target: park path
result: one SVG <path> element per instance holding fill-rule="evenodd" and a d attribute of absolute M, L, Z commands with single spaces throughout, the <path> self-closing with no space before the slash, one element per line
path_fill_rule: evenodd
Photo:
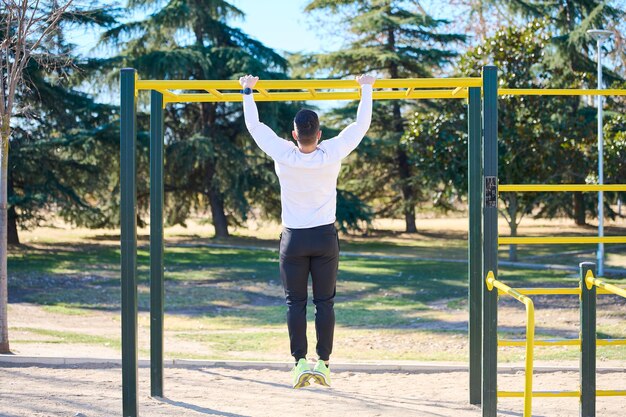
<path fill-rule="evenodd" d="M 240 369 L 220 367 L 170 367 L 165 369 L 165 398 L 159 399 L 149 397 L 149 368 L 141 367 L 139 373 L 139 404 L 141 416 L 156 417 L 218 416 L 229 417 L 260 416 L 398 416 L 459 417 L 480 416 L 480 407 L 468 405 L 467 372 L 336 372 L 333 376 L 333 387 L 329 389 L 316 386 L 294 391 L 289 385 L 289 372 L 269 369 Z M 87 365 L 66 367 L 24 366 L 9 366 L 5 364 L 0 370 L 0 414 L 4 417 L 108 417 L 121 415 L 121 368 L 109 365 Z M 558 399 L 541 399 L 534 400 L 533 416 L 566 417 L 578 415 L 578 401 L 572 398 Z M 577 372 L 556 372 L 535 376 L 536 389 L 577 389 L 578 376 Z M 598 417 L 621 415 L 626 406 L 626 397 L 598 399 Z M 522 402 L 518 399 L 506 399 L 499 404 L 499 416 L 521 416 Z M 599 375 L 598 388 L 624 385 L 624 371 Z M 523 382 L 522 374 L 511 373 L 499 376 L 499 385 L 504 389 L 520 389 Z"/>

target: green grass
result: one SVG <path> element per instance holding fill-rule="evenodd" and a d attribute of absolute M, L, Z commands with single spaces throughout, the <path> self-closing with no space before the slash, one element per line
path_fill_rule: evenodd
<path fill-rule="evenodd" d="M 92 335 L 83 333 L 66 331 L 51 330 L 32 327 L 11 327 L 11 331 L 17 331 L 29 333 L 42 336 L 47 336 L 48 339 L 41 340 L 37 338 L 33 339 L 23 339 L 18 342 L 25 343 L 73 344 L 100 345 L 120 349 L 121 344 L 119 339 L 103 337 L 104 336 Z"/>
<path fill-rule="evenodd" d="M 347 256 L 341 258 L 336 301 L 337 331 L 337 356 L 350 360 L 467 360 L 466 325 L 458 316 L 467 308 L 467 265 L 463 263 L 404 259 L 379 259 Z M 219 359 L 262 359 L 275 358 L 278 352 L 288 353 L 288 339 L 285 327 L 284 295 L 278 272 L 277 253 L 272 251 L 195 247 L 168 247 L 165 253 L 165 304 L 169 357 Z M 94 314 L 108 314 L 118 319 L 120 306 L 119 249 L 105 245 L 80 246 L 60 243 L 50 243 L 31 248 L 12 250 L 9 257 L 9 292 L 12 303 L 26 302 L 40 305 L 46 312 L 70 317 Z M 436 258 L 463 259 L 466 255 L 465 241 L 445 239 L 423 242 L 417 239 L 402 249 L 397 243 L 373 242 L 342 244 L 342 250 L 376 253 L 397 253 Z M 578 286 L 578 274 L 565 271 L 540 271 L 500 267 L 500 279 L 513 287 L 544 286 Z M 47 337 L 44 341 L 22 337 L 13 343 L 87 344 L 119 348 L 119 339 L 82 333 L 44 329 L 30 326 L 12 329 Z M 149 252 L 141 248 L 138 252 L 138 310 L 144 314 L 149 308 Z M 537 359 L 577 359 L 577 349 L 549 350 L 537 348 Z M 598 330 L 613 337 L 626 337 L 626 325 L 616 324 L 603 327 L 599 321 Z M 626 355 L 625 347 L 605 347 L 601 354 L 610 359 L 623 359 Z M 500 356 L 502 361 L 519 361 L 524 349 L 503 349 Z M 193 353 L 176 347 L 176 341 L 188 343 L 196 347 Z M 436 348 L 425 351 L 419 349 L 420 343 L 433 344 Z M 314 316 L 313 304 L 309 303 L 309 318 Z M 569 300 L 563 308 L 571 308 Z M 432 309 L 435 302 L 440 309 Z"/>

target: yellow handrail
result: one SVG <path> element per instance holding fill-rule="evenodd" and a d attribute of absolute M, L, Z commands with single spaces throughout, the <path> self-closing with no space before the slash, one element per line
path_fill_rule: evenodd
<path fill-rule="evenodd" d="M 621 288 L 611 284 L 607 283 L 600 279 L 594 277 L 592 270 L 588 270 L 585 278 L 585 282 L 588 289 L 591 289 L 594 285 L 599 288 L 601 288 L 607 291 L 612 294 L 618 295 L 622 297 L 626 298 L 626 289 Z"/>
<path fill-rule="evenodd" d="M 535 330 L 534 305 L 530 298 L 509 287 L 503 283 L 495 279 L 494 271 L 489 271 L 486 278 L 486 285 L 490 292 L 494 287 L 511 296 L 525 305 L 527 317 L 526 330 L 526 350 L 525 373 L 524 402 L 524 408 L 523 417 L 532 417 L 532 398 L 533 394 L 532 389 L 533 365 L 534 338 Z"/>
<path fill-rule="evenodd" d="M 584 244 L 607 243 L 626 243 L 626 236 L 607 236 L 599 237 L 595 236 L 591 237 L 589 236 L 585 237 L 575 236 L 566 236 L 562 237 L 498 237 L 498 245 L 522 244 L 520 245 L 542 244 Z"/>
<path fill-rule="evenodd" d="M 544 184 L 502 184 L 497 187 L 500 192 L 553 192 L 578 191 L 583 192 L 606 191 L 626 191 L 626 184 Z"/>
<path fill-rule="evenodd" d="M 525 88 L 500 88 L 498 91 L 498 95 L 528 95 L 551 96 L 614 96 L 626 96 L 626 89 L 549 89 Z"/>

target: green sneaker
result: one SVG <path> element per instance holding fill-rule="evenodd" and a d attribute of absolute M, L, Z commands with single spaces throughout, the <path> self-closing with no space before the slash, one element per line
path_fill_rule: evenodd
<path fill-rule="evenodd" d="M 306 359 L 301 358 L 298 362 L 294 367 L 292 371 L 293 379 L 293 388 L 296 389 L 305 387 L 310 385 L 309 379 L 311 378 L 311 372 L 310 367 Z"/>
<path fill-rule="evenodd" d="M 314 380 L 317 383 L 324 386 L 330 387 L 330 371 L 323 360 L 318 360 L 314 368 L 311 372 Z"/>

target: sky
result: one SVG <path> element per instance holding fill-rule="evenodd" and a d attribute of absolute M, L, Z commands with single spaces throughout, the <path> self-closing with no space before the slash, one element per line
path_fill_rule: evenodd
<path fill-rule="evenodd" d="M 278 52 L 326 52 L 340 47 L 341 45 L 329 39 L 328 30 L 317 32 L 313 29 L 315 23 L 313 18 L 307 16 L 304 12 L 304 7 L 311 0 L 229 0 L 232 4 L 244 12 L 246 17 L 242 20 L 234 20 L 229 23 L 233 26 L 242 29 L 245 33 L 258 40 Z M 75 32 L 73 41 L 79 46 L 79 53 L 86 55 L 101 55 L 103 51 L 92 51 L 97 44 L 99 32 L 85 33 L 81 30 L 80 32 Z M 114 4 L 114 1 L 103 1 L 99 4 Z M 126 0 L 122 0 L 121 4 L 126 4 Z"/>
<path fill-rule="evenodd" d="M 267 46 L 280 52 L 284 51 L 293 52 L 319 52 L 332 50 L 332 43 L 314 29 L 314 20 L 304 13 L 304 7 L 311 0 L 267 0 L 263 1 L 255 0 L 231 0 L 233 4 L 245 13 L 247 18 L 242 22 L 233 22 L 235 26 L 241 28 L 244 32 L 262 42 Z"/>

